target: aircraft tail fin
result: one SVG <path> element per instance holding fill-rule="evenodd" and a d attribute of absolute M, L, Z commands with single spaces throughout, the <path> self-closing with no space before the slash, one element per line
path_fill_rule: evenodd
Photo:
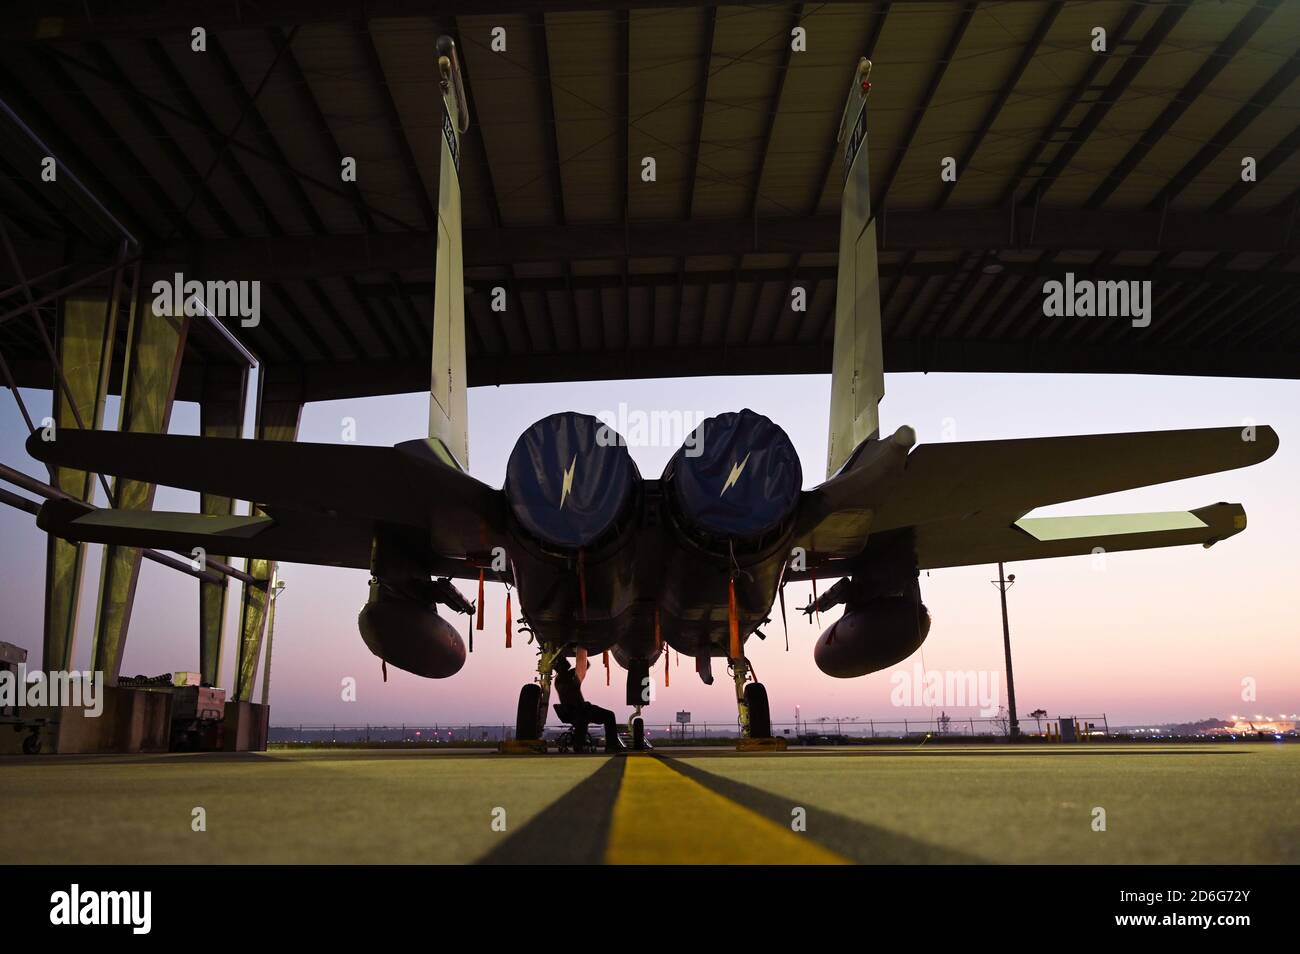
<path fill-rule="evenodd" d="M 879 433 L 878 405 L 884 393 L 882 336 L 875 220 L 872 215 L 867 147 L 867 110 L 871 62 L 863 57 L 859 63 L 845 105 L 838 138 L 844 149 L 844 185 L 842 193 L 833 351 L 832 385 L 827 467 L 828 478 L 839 470 L 859 444 Z"/>
<path fill-rule="evenodd" d="M 461 470 L 468 467 L 468 422 L 463 247 L 460 174 L 461 136 L 468 128 L 469 117 L 455 44 L 449 37 L 441 36 L 437 41 L 438 65 L 441 93 L 441 146 L 437 219 L 432 362 L 431 367 L 429 437 Z"/>

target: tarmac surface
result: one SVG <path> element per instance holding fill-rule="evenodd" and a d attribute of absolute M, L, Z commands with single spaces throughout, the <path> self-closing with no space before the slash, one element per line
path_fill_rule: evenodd
<path fill-rule="evenodd" d="M 1300 863 L 1300 746 L 1292 744 L 1170 745 L 935 746 L 794 750 L 783 753 L 738 753 L 723 749 L 662 749 L 650 755 L 502 755 L 482 750 L 380 749 L 283 749 L 266 753 L 7 757 L 0 760 L 0 863 L 952 863 Z"/>

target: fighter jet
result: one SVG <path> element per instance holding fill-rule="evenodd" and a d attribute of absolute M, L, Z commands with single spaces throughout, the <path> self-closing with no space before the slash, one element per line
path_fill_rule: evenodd
<path fill-rule="evenodd" d="M 918 445 L 906 425 L 882 437 L 877 413 L 884 386 L 875 220 L 870 209 L 867 155 L 869 62 L 855 70 L 840 124 L 844 164 L 827 480 L 805 490 L 801 463 L 787 434 L 769 419 L 746 409 L 705 420 L 657 478 L 642 476 L 621 437 L 597 417 L 573 411 L 542 418 L 518 437 L 500 490 L 469 476 L 458 157 L 468 118 L 453 44 L 439 40 L 442 130 L 429 436 L 389 448 L 62 430 L 49 442 L 34 434 L 28 452 L 44 462 L 241 499 L 256 505 L 246 517 L 99 509 L 68 499 L 47 502 L 38 525 L 69 540 L 156 548 L 369 569 L 372 583 L 357 623 L 364 642 L 384 663 L 434 680 L 455 675 L 467 662 L 465 640 L 439 607 L 463 614 L 474 609 L 449 580 L 499 581 L 514 588 L 520 621 L 538 646 L 538 676 L 520 691 L 516 731 L 521 740 L 542 737 L 556 661 L 611 653 L 627 671 L 627 702 L 638 714 L 649 701 L 649 671 L 667 647 L 693 659 L 700 678 L 712 684 L 714 660 L 724 660 L 733 680 L 742 734 L 760 739 L 772 733 L 766 693 L 745 657 L 745 644 L 772 615 L 786 583 L 811 580 L 824 586 L 810 611 L 846 607 L 815 644 L 815 662 L 829 677 L 856 677 L 891 666 L 916 651 L 932 625 L 919 590 L 921 569 L 1216 542 L 1243 531 L 1246 513 L 1238 503 L 1217 503 L 1189 511 L 1083 517 L 1030 517 L 1043 506 L 1257 464 L 1274 454 L 1279 442 L 1272 428 L 1225 428 Z"/>

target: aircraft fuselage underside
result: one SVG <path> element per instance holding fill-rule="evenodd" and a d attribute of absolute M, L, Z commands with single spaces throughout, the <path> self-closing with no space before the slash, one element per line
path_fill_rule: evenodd
<path fill-rule="evenodd" d="M 663 643 L 686 655 L 726 656 L 731 623 L 731 599 L 734 590 L 736 624 L 742 640 L 764 623 L 775 600 L 793 527 L 789 524 L 756 553 L 713 553 L 679 533 L 665 507 L 659 481 L 646 481 L 641 486 L 635 522 L 603 545 L 583 553 L 580 568 L 577 556 L 548 552 L 535 541 L 516 536 L 512 565 L 523 615 L 535 633 L 548 642 L 574 645 L 594 654 L 618 647 L 633 659 L 653 659 Z"/>

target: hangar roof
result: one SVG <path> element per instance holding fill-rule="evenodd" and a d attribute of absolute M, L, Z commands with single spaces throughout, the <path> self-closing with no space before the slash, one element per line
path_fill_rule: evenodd
<path fill-rule="evenodd" d="M 434 38 L 450 33 L 460 48 L 472 114 L 463 165 L 470 384 L 682 375 L 830 371 L 841 158 L 835 131 L 857 57 L 873 59 L 869 153 L 880 240 L 886 370 L 1097 371 L 1300 377 L 1300 2 L 826 2 L 704 6 L 672 0 L 605 2 L 318 0 L 254 4 L 188 0 L 43 0 L 0 24 L 0 96 L 141 242 L 145 261 L 209 278 L 262 278 L 262 326 L 231 331 L 266 364 L 302 380 L 309 400 L 427 388 L 438 148 Z M 7 147 L 0 156 L 0 201 L 29 278 L 74 260 L 88 270 L 113 256 L 100 216 L 40 182 L 39 157 Z M 1152 280 L 1155 316 L 1147 329 L 1121 319 L 1045 319 L 1043 281 L 1070 271 L 1083 278 Z M 49 380 L 30 319 L 0 325 L 0 348 L 26 382 Z M 192 338 L 180 395 L 206 364 L 228 360 L 215 342 Z M 356 185 L 339 179 L 343 156 L 357 160 Z M 489 307 L 495 286 L 508 292 L 504 314 Z M 206 51 L 192 50 L 192 27 L 206 28 Z M 807 312 L 792 311 L 793 288 L 806 289 Z M 940 177 L 944 157 L 956 160 L 956 182 Z M 806 30 L 806 51 L 791 50 L 794 27 Z M 1094 29 L 1105 29 L 1107 54 L 1093 52 Z M 492 50 L 494 28 L 504 31 L 505 51 Z M 655 159 L 654 181 L 642 179 L 645 158 Z M 1248 156 L 1257 180 L 1242 181 Z"/>

